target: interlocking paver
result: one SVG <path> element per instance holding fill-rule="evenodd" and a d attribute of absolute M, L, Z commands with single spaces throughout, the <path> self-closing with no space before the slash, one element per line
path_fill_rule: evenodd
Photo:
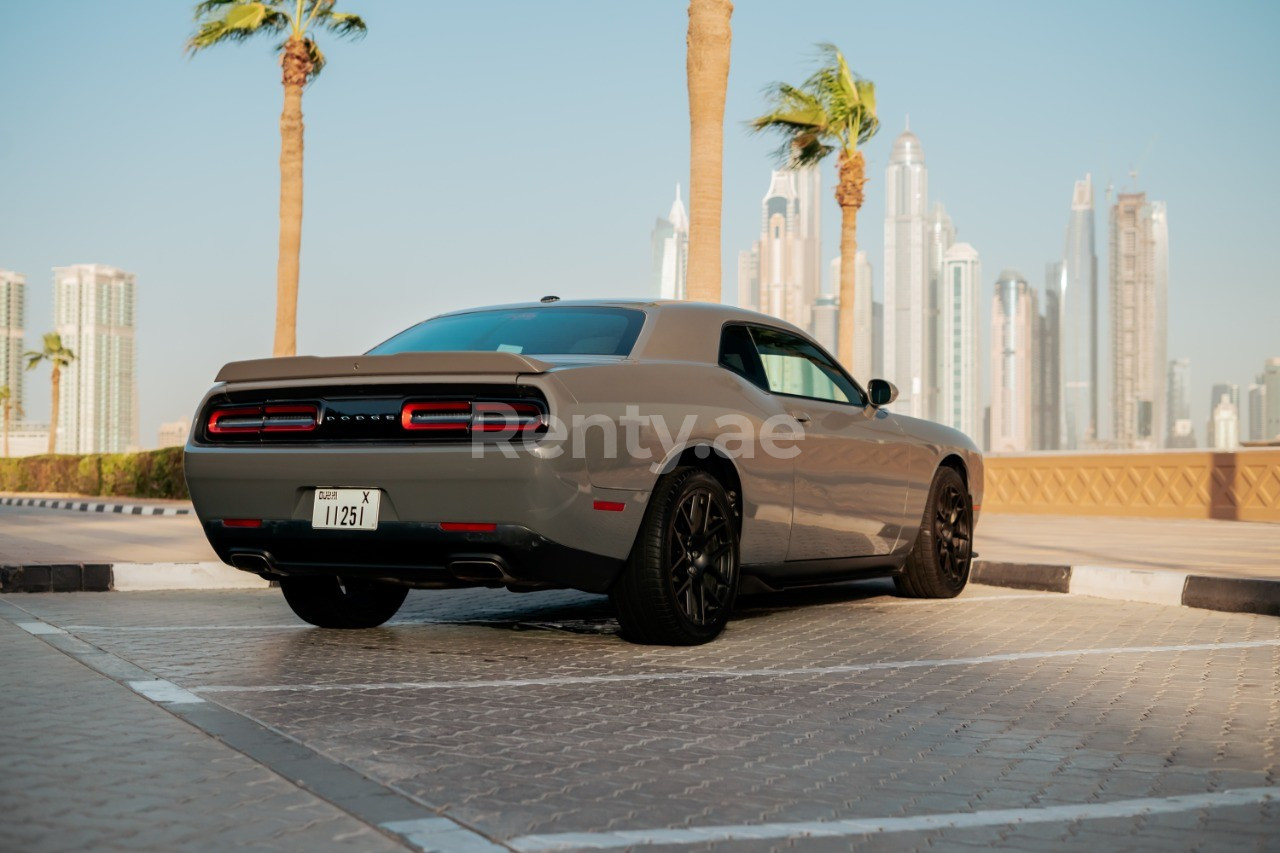
<path fill-rule="evenodd" d="M 620 641 L 605 599 L 568 592 L 518 596 L 492 591 L 413 592 L 394 625 L 367 632 L 320 631 L 300 626 L 273 592 L 131 594 L 90 606 L 88 595 L 23 597 L 34 613 L 185 688 L 250 688 L 202 695 L 272 726 L 385 784 L 395 786 L 496 837 L 942 814 L 1162 797 L 1276 785 L 1280 731 L 1279 645 L 1131 652 L 1136 648 L 1280 641 L 1280 619 L 1182 608 L 978 589 L 990 601 L 910 602 L 887 596 L 885 585 L 863 584 L 751 600 L 720 641 L 692 649 L 637 647 Z M 789 841 L 708 842 L 707 848 L 736 850 L 919 849 L 968 845 L 1050 850 L 1065 843 L 1162 850 L 1173 832 L 1184 833 L 1181 846 L 1215 847 L 1217 839 L 1239 836 L 1245 847 L 1280 836 L 1280 808 L 1255 805 L 1165 815 Z M 426 689 L 405 684 L 542 679 L 538 684 Z M 949 660 L 1028 652 L 1040 656 L 954 665 Z M 604 675 L 635 677 L 629 681 L 563 681 Z M 1097 654 L 1045 656 L 1065 650 L 1094 650 Z"/>
<path fill-rule="evenodd" d="M 371 828 L 175 718 L 125 688 L 102 677 L 5 621 L 0 619 L 0 759 L 0 849 L 34 851 L 109 849 L 228 849 L 242 844 L 260 849 L 292 850 L 317 847 L 371 850 L 403 849 Z"/>

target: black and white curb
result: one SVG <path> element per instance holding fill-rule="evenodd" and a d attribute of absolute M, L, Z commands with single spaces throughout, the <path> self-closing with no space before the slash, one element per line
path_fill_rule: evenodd
<path fill-rule="evenodd" d="M 975 560 L 970 577 L 973 582 L 987 585 L 1224 611 L 1280 616 L 1280 579 L 1270 579 L 1199 575 L 1190 571 L 1094 566 L 1078 566 L 1016 563 Z"/>
<path fill-rule="evenodd" d="M 186 590 L 220 590 L 266 588 L 270 584 L 256 575 L 216 562 L 163 563 L 75 563 L 0 565 L 0 593 L 37 592 L 82 592 Z"/>
<path fill-rule="evenodd" d="M 27 498 L 5 497 L 0 499 L 0 506 L 30 507 L 114 514 L 156 516 L 171 516 L 192 515 L 191 507 L 179 507 L 154 505 L 114 503 L 52 498 Z"/>

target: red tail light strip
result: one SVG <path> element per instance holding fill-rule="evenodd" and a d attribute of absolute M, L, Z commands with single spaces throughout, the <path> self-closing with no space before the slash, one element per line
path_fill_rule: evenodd
<path fill-rule="evenodd" d="M 423 401 L 406 403 L 401 410 L 401 424 L 404 429 L 415 431 L 449 431 L 464 434 L 470 432 L 520 434 L 542 428 L 546 425 L 546 418 L 541 408 L 529 402 L 509 402 Z"/>
<path fill-rule="evenodd" d="M 492 532 L 496 531 L 497 523 L 478 523 L 456 522 L 442 522 L 440 525 L 441 530 L 451 532 Z"/>
<path fill-rule="evenodd" d="M 471 419 L 471 403 L 463 401 L 430 401 L 404 404 L 401 411 L 401 425 L 405 430 L 426 431 L 448 431 L 467 432 Z"/>
<path fill-rule="evenodd" d="M 248 434 L 266 432 L 304 432 L 316 430 L 319 419 L 318 407 L 313 404 L 299 405 L 273 405 L 216 409 L 210 415 L 207 425 L 207 430 L 210 435 Z"/>

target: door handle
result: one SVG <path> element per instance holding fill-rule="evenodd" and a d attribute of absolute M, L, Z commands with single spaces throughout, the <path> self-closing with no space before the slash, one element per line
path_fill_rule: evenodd
<path fill-rule="evenodd" d="M 811 419 L 808 413 L 803 411 L 796 411 L 790 413 L 799 423 L 809 423 Z"/>

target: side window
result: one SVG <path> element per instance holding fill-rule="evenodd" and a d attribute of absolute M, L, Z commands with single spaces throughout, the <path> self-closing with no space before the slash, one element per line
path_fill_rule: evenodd
<path fill-rule="evenodd" d="M 769 383 L 750 330 L 745 325 L 729 325 L 723 328 L 720 347 L 719 364 L 729 370 L 740 375 L 764 390 L 769 390 Z"/>
<path fill-rule="evenodd" d="M 799 337 L 776 329 L 757 327 L 751 331 L 771 390 L 776 393 L 842 403 L 865 405 L 865 399 L 858 389 L 819 347 Z"/>

